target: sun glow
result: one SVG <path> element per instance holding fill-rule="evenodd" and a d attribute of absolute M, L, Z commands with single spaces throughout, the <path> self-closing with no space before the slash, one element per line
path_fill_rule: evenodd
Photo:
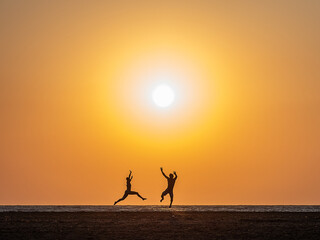
<path fill-rule="evenodd" d="M 175 100 L 175 96 L 174 92 L 170 86 L 166 85 L 159 85 L 161 86 L 157 86 L 153 92 L 152 97 L 153 100 L 156 105 L 163 108 L 168 107 L 173 104 L 174 100 Z"/>
<path fill-rule="evenodd" d="M 185 55 L 179 52 L 160 52 L 160 50 L 155 50 L 141 54 L 137 54 L 123 59 L 121 66 L 112 68 L 114 72 L 107 78 L 114 79 L 108 86 L 103 87 L 101 92 L 104 97 L 107 96 L 107 105 L 110 113 L 106 119 L 113 129 L 108 129 L 109 134 L 114 134 L 114 139 L 118 139 L 123 142 L 125 138 L 127 143 L 137 147 L 150 147 L 150 149 L 155 149 L 169 147 L 177 142 L 183 146 L 196 142 L 199 137 L 202 133 L 202 124 L 209 119 L 207 108 L 208 105 L 212 106 L 212 101 L 213 92 L 207 81 L 208 77 L 207 73 L 196 56 L 193 58 L 187 54 Z M 101 74 L 103 82 L 107 75 L 102 74 Z M 108 89 L 108 95 L 105 94 L 105 89 Z"/>

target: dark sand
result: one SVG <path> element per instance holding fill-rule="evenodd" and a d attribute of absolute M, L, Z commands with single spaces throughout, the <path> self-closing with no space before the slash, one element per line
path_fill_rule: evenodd
<path fill-rule="evenodd" d="M 320 213 L 264 213 L 208 212 L 113 212 L 87 213 L 83 212 L 73 213 L 27 213 L 17 212 L 15 213 L 0 213 L 0 239 L 117 239 L 320 239 Z"/>

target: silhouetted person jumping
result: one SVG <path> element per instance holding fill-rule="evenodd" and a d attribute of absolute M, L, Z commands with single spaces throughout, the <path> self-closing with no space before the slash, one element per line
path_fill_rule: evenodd
<path fill-rule="evenodd" d="M 127 189 L 124 194 L 123 197 L 116 201 L 114 204 L 115 205 L 119 202 L 125 199 L 129 195 L 136 195 L 142 199 L 142 200 L 146 200 L 146 198 L 143 198 L 138 192 L 132 191 L 131 190 L 131 181 L 133 178 L 133 176 L 131 176 L 132 172 L 130 169 L 130 173 L 129 175 L 126 179 L 127 182 L 126 183 Z"/>
<path fill-rule="evenodd" d="M 173 171 L 174 175 L 170 173 L 169 176 L 169 177 L 165 175 L 164 171 L 163 173 L 163 169 L 162 167 L 160 168 L 163 175 L 167 180 L 168 182 L 168 186 L 166 190 L 162 193 L 160 202 L 162 202 L 164 198 L 165 195 L 169 194 L 170 196 L 170 204 L 169 208 L 171 208 L 173 200 L 174 195 L 173 194 L 173 189 L 175 182 L 177 178 L 177 175 L 175 171 L 174 172 Z"/>

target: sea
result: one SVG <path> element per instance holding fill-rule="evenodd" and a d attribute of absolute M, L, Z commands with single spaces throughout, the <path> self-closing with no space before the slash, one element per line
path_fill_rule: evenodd
<path fill-rule="evenodd" d="M 170 212 L 174 211 L 189 212 L 254 212 L 320 212 L 320 205 L 175 205 L 171 208 L 168 208 L 168 206 L 158 205 L 119 205 L 115 206 L 111 205 L 0 205 L 0 212 Z"/>

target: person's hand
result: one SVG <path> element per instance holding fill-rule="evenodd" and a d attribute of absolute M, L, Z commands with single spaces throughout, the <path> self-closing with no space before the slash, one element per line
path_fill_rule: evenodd
<path fill-rule="evenodd" d="M 162 169 L 164 168 L 160 167 L 161 170 L 164 170 Z"/>
<path fill-rule="evenodd" d="M 132 173 L 131 169 L 130 171 L 129 169 L 130 173 Z"/>
<path fill-rule="evenodd" d="M 176 174 L 176 171 L 172 172 L 175 174 Z"/>

